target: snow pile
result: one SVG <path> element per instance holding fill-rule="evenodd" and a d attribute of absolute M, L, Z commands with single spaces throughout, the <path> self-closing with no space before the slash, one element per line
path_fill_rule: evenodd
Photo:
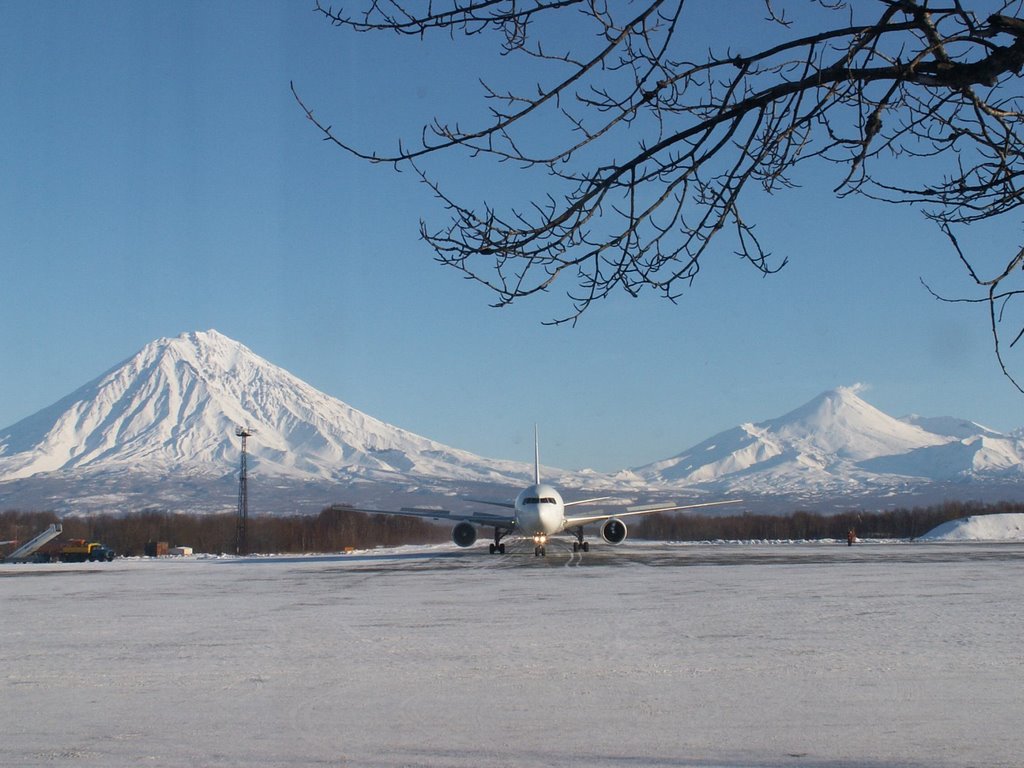
<path fill-rule="evenodd" d="M 943 523 L 918 539 L 922 541 L 1024 541 L 1024 514 L 1018 513 L 995 514 L 972 516 Z"/>

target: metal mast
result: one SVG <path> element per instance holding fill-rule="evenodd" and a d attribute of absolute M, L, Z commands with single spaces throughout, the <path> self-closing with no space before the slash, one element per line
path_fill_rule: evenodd
<path fill-rule="evenodd" d="M 254 433 L 245 427 L 236 427 L 235 435 L 241 438 L 241 456 L 237 513 L 236 522 L 236 532 L 235 551 L 236 555 L 248 554 L 246 536 L 248 509 L 247 478 L 247 439 Z"/>

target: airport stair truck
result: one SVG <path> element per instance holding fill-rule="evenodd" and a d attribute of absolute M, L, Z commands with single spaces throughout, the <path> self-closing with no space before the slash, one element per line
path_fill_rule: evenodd
<path fill-rule="evenodd" d="M 45 530 L 23 545 L 15 550 L 4 558 L 4 562 L 14 562 L 26 560 L 35 552 L 54 538 L 61 534 L 62 530 L 62 526 L 59 522 L 51 525 Z"/>

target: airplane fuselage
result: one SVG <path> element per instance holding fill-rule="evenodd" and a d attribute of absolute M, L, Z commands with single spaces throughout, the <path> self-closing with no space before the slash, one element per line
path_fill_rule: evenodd
<path fill-rule="evenodd" d="M 541 483 L 529 486 L 518 495 L 515 501 L 515 509 L 516 527 L 521 534 L 543 542 L 550 535 L 561 532 L 565 526 L 565 504 L 559 492 L 552 486 Z"/>

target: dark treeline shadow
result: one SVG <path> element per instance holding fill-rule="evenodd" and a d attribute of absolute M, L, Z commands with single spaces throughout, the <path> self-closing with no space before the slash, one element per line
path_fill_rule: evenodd
<path fill-rule="evenodd" d="M 1001 513 L 1024 513 L 1024 503 L 1004 502 L 993 504 L 952 501 L 935 506 L 894 509 L 880 512 L 852 511 L 830 515 L 799 510 L 785 515 L 752 514 L 713 516 L 686 514 L 654 514 L 631 525 L 630 536 L 639 539 L 669 541 L 845 539 L 852 529 L 860 539 L 875 538 L 913 539 L 950 520 L 971 516 Z M 196 514 L 149 510 L 134 513 L 60 517 L 52 512 L 10 510 L 0 513 L 0 540 L 26 541 L 53 523 L 62 522 L 64 532 L 50 547 L 73 538 L 101 542 L 121 555 L 143 555 L 147 542 L 166 542 L 171 546 L 188 546 L 198 553 L 231 553 L 235 552 L 236 514 Z M 250 516 L 247 527 L 247 551 L 252 554 L 341 552 L 347 548 L 365 549 L 375 547 L 448 541 L 450 528 L 415 518 L 368 514 L 341 507 L 330 507 L 316 515 Z"/>
<path fill-rule="evenodd" d="M 147 542 L 166 542 L 171 546 L 188 546 L 198 553 L 231 553 L 235 551 L 236 517 L 234 513 L 212 514 L 175 513 L 157 510 L 146 510 L 136 513 L 61 517 L 51 512 L 0 511 L 0 540 L 27 540 L 53 523 L 62 522 L 63 532 L 54 544 L 77 538 L 101 542 L 120 555 L 143 555 Z M 251 554 L 340 552 L 349 547 L 360 549 L 384 546 L 445 541 L 449 536 L 449 530 L 415 518 L 368 514 L 338 507 L 326 508 L 317 515 L 249 516 L 246 528 L 247 551 Z"/>
<path fill-rule="evenodd" d="M 1024 503 L 1006 502 L 987 504 L 976 502 L 949 501 L 935 506 L 893 509 L 879 512 L 857 511 L 829 514 L 800 511 L 785 515 L 747 514 L 715 517 L 689 514 L 657 514 L 644 518 L 631 529 L 631 535 L 641 539 L 674 541 L 739 540 L 801 540 L 846 539 L 851 529 L 860 539 L 913 539 L 948 521 L 978 515 L 1024 512 Z"/>

